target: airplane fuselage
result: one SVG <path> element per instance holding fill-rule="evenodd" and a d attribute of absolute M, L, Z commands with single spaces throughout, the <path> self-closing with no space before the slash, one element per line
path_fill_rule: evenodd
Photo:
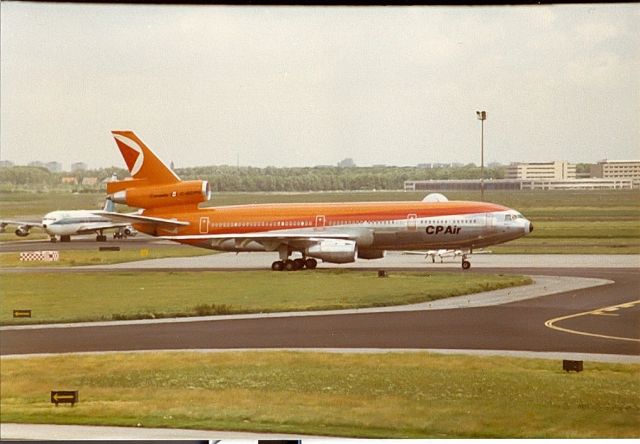
<path fill-rule="evenodd" d="M 43 228 L 50 236 L 62 236 L 73 235 L 83 231 L 90 231 L 102 227 L 106 224 L 111 224 L 110 220 L 100 216 L 95 215 L 87 211 L 77 210 L 70 210 L 68 211 L 56 211 L 48 213 L 44 216 L 42 222 Z"/>
<path fill-rule="evenodd" d="M 347 234 L 356 241 L 359 250 L 401 250 L 447 248 L 457 248 L 472 249 L 509 241 L 529 233 L 532 229 L 530 222 L 515 210 L 491 203 L 459 201 L 441 202 L 386 202 L 283 204 L 248 205 L 186 209 L 166 208 L 144 211 L 145 215 L 155 217 L 169 217 L 189 221 L 189 226 L 172 228 L 152 228 L 143 224 L 134 225 L 139 231 L 158 236 L 191 236 L 194 238 L 180 241 L 195 246 L 225 251 L 269 251 L 268 243 L 233 240 L 234 235 L 243 238 L 253 233 L 269 233 L 285 235 L 301 234 L 328 237 L 333 234 L 339 237 Z M 226 235 L 225 239 L 197 239 L 197 235 Z"/>

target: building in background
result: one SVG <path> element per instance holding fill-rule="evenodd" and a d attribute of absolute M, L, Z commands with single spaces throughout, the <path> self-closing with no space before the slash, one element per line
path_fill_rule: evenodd
<path fill-rule="evenodd" d="M 537 162 L 523 163 L 519 162 L 510 164 L 506 169 L 505 176 L 506 179 L 543 180 L 559 180 L 576 179 L 576 165 L 563 161 L 554 161 L 552 162 Z"/>
<path fill-rule="evenodd" d="M 71 164 L 71 171 L 74 172 L 86 171 L 88 169 L 88 165 L 86 163 L 82 162 L 76 162 Z"/>
<path fill-rule="evenodd" d="M 602 160 L 591 167 L 591 176 L 595 178 L 612 179 L 632 179 L 635 188 L 640 187 L 640 160 Z"/>
<path fill-rule="evenodd" d="M 76 177 L 74 176 L 69 176 L 65 177 L 62 177 L 61 179 L 61 183 L 65 184 L 76 185 L 78 184 L 78 181 Z"/>
<path fill-rule="evenodd" d="M 528 180 L 520 179 L 506 179 L 484 180 L 484 190 L 594 190 L 617 189 L 631 189 L 635 188 L 632 179 L 626 178 L 611 178 L 607 179 L 593 178 L 581 179 L 553 180 L 545 179 Z M 409 180 L 404 182 L 404 191 L 411 191 L 439 192 L 443 191 L 480 191 L 480 180 Z"/>
<path fill-rule="evenodd" d="M 1 160 L 0 163 L 0 168 L 9 168 L 14 166 L 14 163 L 10 161 L 6 160 Z"/>
<path fill-rule="evenodd" d="M 356 166 L 354 161 L 350 158 L 346 158 L 339 162 L 338 162 L 337 166 L 343 168 L 351 168 Z"/>
<path fill-rule="evenodd" d="M 45 167 L 51 172 L 61 172 L 62 170 L 62 164 L 59 162 L 56 161 L 46 162 Z"/>
<path fill-rule="evenodd" d="M 84 177 L 81 182 L 83 186 L 93 186 L 97 185 L 98 181 L 98 178 L 96 177 Z"/>

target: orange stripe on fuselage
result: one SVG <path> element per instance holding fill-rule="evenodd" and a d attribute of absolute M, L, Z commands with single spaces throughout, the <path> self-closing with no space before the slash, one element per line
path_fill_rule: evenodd
<path fill-rule="evenodd" d="M 266 204 L 214 207 L 198 209 L 186 208 L 160 208 L 145 211 L 144 215 L 163 218 L 174 218 L 192 223 L 189 227 L 180 228 L 178 233 L 182 235 L 193 234 L 200 234 L 200 219 L 208 216 L 210 225 L 231 222 L 242 222 L 249 226 L 223 227 L 210 227 L 208 233 L 242 233 L 271 231 L 282 229 L 308 228 L 316 225 L 316 216 L 324 216 L 327 225 L 334 221 L 341 221 L 349 223 L 406 219 L 410 215 L 414 215 L 418 218 L 473 214 L 508 210 L 507 207 L 490 203 L 462 201 L 449 201 L 445 202 L 362 202 L 328 203 L 279 204 Z M 288 225 L 276 227 L 272 226 L 251 226 L 256 223 L 281 222 L 308 222 L 303 226 Z M 135 226 L 142 232 L 154 231 L 148 226 Z M 160 234 L 165 234 L 162 229 Z"/>

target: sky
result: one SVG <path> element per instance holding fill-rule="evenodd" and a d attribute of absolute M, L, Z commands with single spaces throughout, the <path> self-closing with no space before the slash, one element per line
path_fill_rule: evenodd
<path fill-rule="evenodd" d="M 567 160 L 573 162 L 640 158 L 640 5 L 633 4 L 461 7 L 290 7 L 50 4 L 1 2 L 0 159 L 24 165 L 31 161 L 60 161 L 67 170 L 72 162 L 83 161 L 93 168 L 124 165 L 109 131 L 131 129 L 164 160 L 181 167 L 221 164 L 266 167 L 331 165 L 351 157 L 359 167 L 380 164 L 404 166 L 433 162 L 480 163 L 481 125 L 475 110 L 485 110 L 484 135 L 485 163 L 494 162 Z"/>

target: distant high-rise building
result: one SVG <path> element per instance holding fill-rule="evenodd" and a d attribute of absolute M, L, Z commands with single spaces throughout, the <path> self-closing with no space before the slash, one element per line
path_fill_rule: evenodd
<path fill-rule="evenodd" d="M 338 162 L 337 166 L 343 168 L 348 168 L 355 167 L 356 165 L 353 160 L 352 158 L 346 158 L 339 162 Z"/>
<path fill-rule="evenodd" d="M 71 164 L 71 171 L 74 172 L 84 171 L 87 170 L 88 167 L 86 163 L 82 162 L 76 162 Z"/>
<path fill-rule="evenodd" d="M 62 171 L 62 165 L 60 162 L 54 161 L 52 161 L 47 163 L 46 162 L 45 167 L 51 172 L 58 172 Z"/>
<path fill-rule="evenodd" d="M 576 165 L 563 161 L 555 161 L 551 162 L 541 162 L 519 163 L 513 163 L 506 168 L 505 179 L 546 179 L 555 180 L 576 179 Z"/>

